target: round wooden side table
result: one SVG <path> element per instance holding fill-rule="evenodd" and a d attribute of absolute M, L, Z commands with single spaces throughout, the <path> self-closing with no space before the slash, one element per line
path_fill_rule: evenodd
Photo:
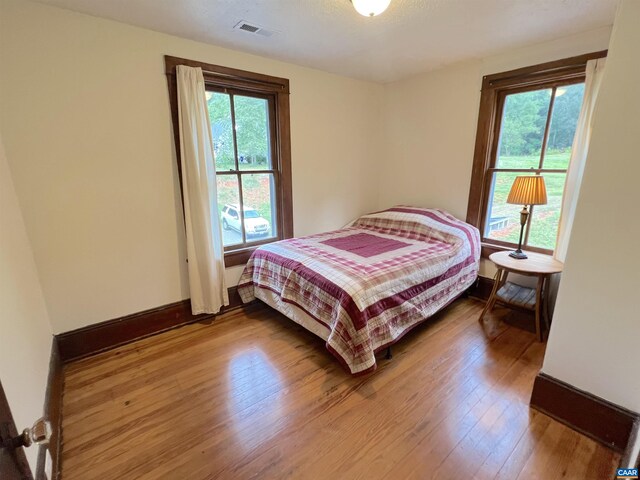
<path fill-rule="evenodd" d="M 563 263 L 548 255 L 526 252 L 528 259 L 515 259 L 509 256 L 510 251 L 501 251 L 490 255 L 489 259 L 496 265 L 497 269 L 494 279 L 494 287 L 478 321 L 483 322 L 484 316 L 492 310 L 496 302 L 526 310 L 535 312 L 535 320 L 536 334 L 539 341 L 543 341 L 544 335 L 541 322 L 543 316 L 547 332 L 549 328 L 549 282 L 551 275 L 562 272 Z M 515 273 L 527 276 L 534 276 L 538 278 L 536 288 L 526 287 L 507 281 L 508 273 Z"/>

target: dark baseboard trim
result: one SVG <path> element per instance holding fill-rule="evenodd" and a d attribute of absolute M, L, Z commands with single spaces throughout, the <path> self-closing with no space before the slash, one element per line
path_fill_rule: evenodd
<path fill-rule="evenodd" d="M 590 393 L 578 389 L 543 373 L 539 373 L 535 380 L 530 403 L 531 407 L 555 419 L 577 431 L 609 447 L 618 452 L 623 453 L 632 439 L 632 431 L 636 422 L 640 421 L 640 415 L 598 397 Z"/>
<path fill-rule="evenodd" d="M 61 441 L 62 415 L 62 399 L 64 378 L 63 371 L 63 364 L 59 352 L 57 339 L 53 335 L 52 342 L 49 370 L 45 395 L 44 414 L 45 418 L 49 420 L 52 429 L 52 433 L 49 445 L 39 446 L 37 466 L 35 474 L 35 480 L 43 480 L 46 478 L 45 473 L 45 463 L 46 451 L 48 450 L 52 460 L 52 478 L 47 480 L 57 480 L 59 476 L 59 465 Z"/>
<path fill-rule="evenodd" d="M 191 323 L 210 319 L 216 316 L 212 314 L 192 315 L 190 300 L 186 299 L 181 301 L 85 327 L 75 330 L 56 335 L 61 359 L 63 363 L 83 358 L 174 328 Z M 218 315 L 240 307 L 242 303 L 236 287 L 229 288 L 229 295 L 230 305 L 223 308 Z"/>
<path fill-rule="evenodd" d="M 490 278 L 479 276 L 477 280 L 474 284 L 469 291 L 469 295 L 475 298 L 482 300 L 488 300 L 494 285 L 494 279 Z"/>

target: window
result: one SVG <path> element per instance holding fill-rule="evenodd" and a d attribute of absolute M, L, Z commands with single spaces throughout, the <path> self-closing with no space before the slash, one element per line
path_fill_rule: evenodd
<path fill-rule="evenodd" d="M 484 77 L 468 210 L 467 221 L 481 229 L 484 255 L 517 246 L 520 229 L 520 205 L 507 204 L 506 200 L 515 177 L 519 175 L 535 174 L 544 176 L 547 189 L 548 204 L 532 206 L 524 234 L 523 245 L 526 249 L 551 254 L 555 248 L 567 170 L 574 136 L 582 104 L 586 61 L 604 56 L 605 51 Z"/>
<path fill-rule="evenodd" d="M 292 215 L 289 122 L 289 82 L 284 79 L 171 57 L 165 57 L 166 69 L 168 79 L 178 163 L 180 163 L 177 111 L 177 98 L 175 70 L 176 65 L 186 65 L 202 68 L 205 82 L 206 96 L 214 148 L 219 217 L 223 228 L 223 241 L 225 249 L 225 262 L 227 266 L 243 264 L 256 247 L 262 244 L 289 237 L 293 234 Z"/>
<path fill-rule="evenodd" d="M 231 249 L 240 245 L 245 246 L 252 243 L 263 243 L 278 237 L 278 213 L 276 207 L 276 171 L 273 167 L 272 156 L 273 127 L 271 113 L 273 109 L 271 97 L 235 93 L 227 89 L 207 87 L 207 97 L 216 164 L 218 207 L 223 230 L 223 242 L 225 247 Z"/>

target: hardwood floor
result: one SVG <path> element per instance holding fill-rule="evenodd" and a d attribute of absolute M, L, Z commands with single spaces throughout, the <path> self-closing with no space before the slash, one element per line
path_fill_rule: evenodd
<path fill-rule="evenodd" d="M 233 312 L 208 324 L 189 325 L 66 366 L 63 411 L 62 479 L 281 479 L 405 479 L 610 479 L 619 459 L 617 454 L 527 407 L 533 381 L 541 365 L 544 349 L 531 333 L 504 326 L 492 342 L 486 339 L 477 320 L 483 305 L 472 299 L 460 300 L 394 345 L 394 358 L 388 362 L 381 354 L 376 372 L 366 377 L 350 377 L 324 348 L 323 342 L 272 310 L 261 306 Z"/>

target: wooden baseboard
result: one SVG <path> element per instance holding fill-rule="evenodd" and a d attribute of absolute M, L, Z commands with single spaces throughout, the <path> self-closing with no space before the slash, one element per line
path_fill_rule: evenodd
<path fill-rule="evenodd" d="M 190 300 L 188 299 L 152 309 L 92 325 L 75 330 L 56 335 L 60 356 L 63 363 L 79 359 L 126 344 L 139 339 L 187 324 L 212 318 L 216 316 L 212 314 L 192 315 Z M 235 286 L 229 289 L 229 295 L 230 305 L 222 309 L 220 314 L 239 307 L 243 304 Z"/>
<path fill-rule="evenodd" d="M 490 278 L 479 276 L 476 282 L 470 289 L 469 292 L 470 296 L 477 298 L 481 300 L 488 300 L 494 285 L 494 279 Z"/>
<path fill-rule="evenodd" d="M 535 381 L 530 403 L 531 407 L 555 419 L 577 431 L 621 453 L 625 451 L 632 440 L 632 433 L 635 423 L 640 420 L 640 415 L 591 394 L 578 389 L 543 373 L 539 373 Z"/>
<path fill-rule="evenodd" d="M 57 337 L 53 336 L 52 343 L 49 370 L 45 395 L 44 416 L 49 420 L 52 430 L 52 434 L 49 444 L 44 446 L 39 446 L 37 466 L 35 474 L 35 480 L 43 480 L 47 478 L 45 474 L 45 463 L 47 449 L 52 459 L 52 476 L 49 480 L 57 480 L 59 476 L 59 465 L 61 441 L 62 415 L 62 398 L 64 377 L 63 374 L 63 366 L 58 347 Z"/>

